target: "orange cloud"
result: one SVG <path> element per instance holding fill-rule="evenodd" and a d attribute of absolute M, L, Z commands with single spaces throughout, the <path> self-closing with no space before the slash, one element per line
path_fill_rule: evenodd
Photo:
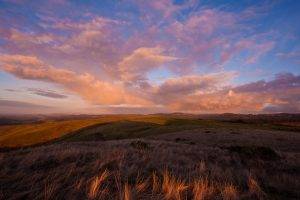
<path fill-rule="evenodd" d="M 44 63 L 36 57 L 31 56 L 0 54 L 1 69 L 19 78 L 26 79 L 45 81 L 61 85 L 67 90 L 73 92 L 92 104 L 109 106 L 112 109 L 139 110 L 148 109 L 170 111 L 213 113 L 218 112 L 257 112 L 266 111 L 266 112 L 287 110 L 295 112 L 300 111 L 300 77 L 292 74 L 278 74 L 273 81 L 260 81 L 233 87 L 230 82 L 237 74 L 234 72 L 225 72 L 202 75 L 190 75 L 166 79 L 161 85 L 151 85 L 149 82 L 149 87 L 145 88 L 137 88 L 126 84 L 122 81 L 114 82 L 99 80 L 89 73 L 79 74 L 71 70 L 61 69 Z M 150 49 L 144 48 L 136 51 L 121 62 L 124 66 L 127 64 L 133 67 L 129 73 L 137 74 L 152 68 L 160 63 L 171 61 L 176 58 L 161 55 L 161 49 Z M 140 61 L 149 59 L 153 64 L 139 71 L 138 65 L 144 63 Z"/>
<path fill-rule="evenodd" d="M 154 88 L 154 101 L 158 100 L 167 103 L 178 100 L 181 101 L 189 95 L 211 93 L 223 88 L 224 87 L 229 84 L 232 79 L 236 76 L 236 72 L 223 72 L 219 73 L 215 73 L 203 75 L 191 75 L 168 79 L 158 86 Z"/>
<path fill-rule="evenodd" d="M 191 95 L 187 96 L 179 101 L 174 102 L 169 105 L 171 109 L 183 111 L 188 112 L 217 113 L 230 112 L 237 112 L 237 113 L 250 111 L 252 112 L 256 112 L 260 111 L 265 103 L 269 101 L 269 97 L 265 96 L 249 94 L 245 93 L 234 93 L 231 91 L 223 90 L 225 91 L 220 91 L 212 93 L 204 94 L 199 94 Z"/>
<path fill-rule="evenodd" d="M 82 74 L 77 74 L 72 71 L 63 69 L 59 69 L 48 65 L 39 60 L 35 57 L 28 56 L 14 55 L 0 55 L 1 68 L 5 71 L 14 75 L 19 78 L 26 79 L 38 80 L 56 83 L 61 85 L 68 90 L 79 95 L 84 99 L 92 103 L 97 104 L 120 104 L 124 103 L 137 104 L 141 104 L 146 105 L 150 103 L 130 93 L 130 91 L 126 91 L 121 84 L 115 83 L 115 84 L 102 81 L 96 79 L 95 77 L 88 73 Z"/>
<path fill-rule="evenodd" d="M 262 81 L 243 85 L 236 87 L 231 87 L 228 89 L 222 89 L 211 93 L 193 94 L 188 95 L 169 103 L 170 110 L 176 110 L 184 112 L 198 112 L 211 113 L 234 112 L 238 113 L 269 112 L 273 111 L 280 112 L 300 112 L 300 103 L 299 99 L 300 93 L 300 76 L 295 76 L 291 74 L 278 75 L 274 80 L 268 82 Z"/>

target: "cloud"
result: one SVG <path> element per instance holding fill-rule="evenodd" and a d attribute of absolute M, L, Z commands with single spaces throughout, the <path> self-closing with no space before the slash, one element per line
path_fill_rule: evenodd
<path fill-rule="evenodd" d="M 10 14 L 8 8 L 1 11 L 6 16 L 0 29 L 1 43 L 0 68 L 4 71 L 22 79 L 35 80 L 47 82 L 61 86 L 67 91 L 78 95 L 88 103 L 106 107 L 115 112 L 119 110 L 137 112 L 157 110 L 200 112 L 241 112 L 252 111 L 256 112 L 288 109 L 299 106 L 299 76 L 292 74 L 279 74 L 271 81 L 261 80 L 237 86 L 233 86 L 231 81 L 237 74 L 223 70 L 227 69 L 248 67 L 257 63 L 277 45 L 275 34 L 266 33 L 262 25 L 256 21 L 267 14 L 266 4 L 234 10 L 226 6 L 214 7 L 200 3 L 194 0 L 186 1 L 163 0 L 159 1 L 129 1 L 112 4 L 111 13 L 104 16 L 94 12 L 87 4 L 80 12 L 69 13 L 63 6 L 56 4 L 52 6 L 48 3 L 36 3 L 29 6 L 36 16 L 34 21 L 23 12 Z M 30 89 L 32 93 L 53 98 L 65 98 L 65 94 L 58 94 L 52 90 Z M 296 50 L 288 53 L 277 53 L 278 58 L 298 60 L 299 54 Z M 160 84 L 152 82 L 152 71 L 162 71 L 162 77 L 166 77 Z M 77 5 L 70 2 L 65 2 L 70 9 L 78 9 Z M 22 9 L 29 4 L 20 4 Z M 271 71 L 266 67 L 262 67 L 264 71 Z M 245 77 L 240 77 L 239 81 L 243 81 Z M 200 75 L 199 71 L 207 73 Z"/>
<path fill-rule="evenodd" d="M 15 55 L 0 55 L 0 62 L 2 63 L 1 68 L 5 71 L 18 77 L 24 79 L 37 80 L 55 83 L 62 85 L 66 89 L 81 96 L 84 99 L 92 103 L 97 104 L 112 104 L 133 103 L 137 104 L 146 102 L 138 97 L 131 95 L 129 91 L 125 91 L 121 84 L 115 84 L 102 81 L 96 79 L 95 77 L 88 73 L 82 74 L 77 74 L 74 72 L 69 70 L 56 68 L 52 66 L 47 65 L 42 62 L 35 57 Z"/>
<path fill-rule="evenodd" d="M 272 105 L 268 105 L 263 108 L 262 112 L 267 113 L 299 113 L 300 111 L 300 105 L 298 104 L 294 104 L 286 103 L 288 104 Z"/>
<path fill-rule="evenodd" d="M 1 55 L 0 56 L 0 61 L 3 63 L 10 63 L 12 65 L 30 66 L 34 67 L 37 66 L 41 66 L 43 63 L 37 57 L 33 56 L 15 55 L 11 55 L 3 54 Z"/>
<path fill-rule="evenodd" d="M 48 106 L 35 104 L 21 101 L 8 100 L 0 99 L 0 107 L 14 107 L 31 108 L 39 108 L 43 109 L 47 108 L 48 109 L 53 107 Z"/>
<path fill-rule="evenodd" d="M 282 59 L 289 60 L 291 60 L 297 63 L 300 63 L 300 50 L 293 50 L 295 51 L 285 52 L 277 53 L 276 56 Z"/>
<path fill-rule="evenodd" d="M 83 74 L 78 74 L 69 70 L 56 68 L 46 64 L 35 57 L 16 55 L 4 55 L 0 55 L 1 69 L 20 78 L 25 79 L 45 81 L 61 85 L 67 90 L 77 94 L 90 103 L 104 106 L 106 105 L 112 110 L 119 108 L 123 110 L 139 110 L 144 108 L 158 110 L 167 110 L 189 112 L 254 112 L 288 110 L 292 107 L 299 110 L 300 102 L 300 76 L 289 73 L 285 73 L 277 74 L 273 80 L 267 81 L 263 80 L 233 87 L 230 81 L 237 75 L 236 72 L 226 72 L 214 73 L 203 75 L 190 75 L 167 79 L 162 83 L 158 85 L 150 85 L 146 88 L 134 88 L 125 85 L 121 82 L 112 82 L 102 81 L 87 73 Z M 133 65 L 132 73 L 139 73 L 139 68 L 133 68 L 139 65 L 139 60 L 151 59 L 154 64 L 146 67 L 151 68 L 161 63 L 175 59 L 171 57 L 160 55 L 161 50 L 143 49 L 133 53 L 123 64 L 127 62 Z M 30 91 L 40 95 L 56 98 L 64 98 L 59 94 L 57 94 L 52 91 L 45 91 L 38 89 L 30 89 Z"/>
<path fill-rule="evenodd" d="M 232 57 L 242 52 L 247 52 L 248 54 L 244 62 L 246 64 L 252 64 L 259 60 L 259 58 L 269 51 L 274 47 L 275 43 L 272 41 L 262 41 L 259 43 L 256 42 L 257 38 L 246 38 L 248 39 L 243 39 L 239 40 L 235 43 L 232 45 L 224 45 L 221 54 L 220 59 L 220 63 L 225 63 L 230 60 L 232 59 Z"/>
<path fill-rule="evenodd" d="M 124 43 L 120 36 L 121 22 L 107 18 L 96 16 L 90 16 L 88 19 L 77 21 L 66 18 L 67 19 L 60 19 L 52 17 L 50 19 L 42 20 L 38 31 L 23 31 L 20 27 L 20 29 L 13 28 L 1 30 L 0 33 L 6 41 L 3 46 L 10 54 L 20 54 L 35 55 L 44 60 L 51 61 L 52 59 L 52 63 L 70 63 L 74 65 L 82 67 L 90 67 L 91 63 L 95 63 L 104 70 L 107 65 L 116 64 L 121 58 L 119 57 L 123 55 L 122 48 L 122 43 Z"/>
<path fill-rule="evenodd" d="M 63 99 L 68 97 L 68 96 L 61 94 L 58 93 L 52 90 L 45 90 L 37 88 L 28 88 L 29 89 L 26 89 L 34 94 L 46 97 L 58 99 Z"/>
<path fill-rule="evenodd" d="M 82 69 L 87 71 L 97 69 L 102 73 L 97 76 L 104 76 L 108 79 L 116 81 L 122 77 L 122 81 L 133 82 L 146 80 L 149 70 L 159 67 L 167 68 L 178 74 L 190 74 L 199 69 L 208 68 L 218 68 L 239 55 L 244 51 L 248 51 L 245 60 L 245 64 L 252 64 L 256 62 L 266 53 L 273 48 L 274 42 L 264 39 L 256 38 L 251 34 L 247 34 L 250 27 L 243 24 L 243 12 L 231 12 L 220 9 L 205 7 L 194 9 L 200 4 L 194 0 L 176 3 L 170 0 L 162 0 L 164 1 L 131 2 L 141 10 L 140 16 L 146 13 L 148 15 L 137 19 L 141 26 L 136 26 L 136 22 L 127 17 L 127 21 L 123 19 L 114 19 L 89 13 L 79 18 L 57 18 L 53 16 L 45 16 L 41 15 L 37 30 L 27 31 L 22 30 L 23 24 L 17 24 L 20 28 L 15 27 L 3 31 L 5 36 L 4 48 L 11 54 L 21 54 L 34 55 L 54 66 L 69 66 L 75 71 Z M 182 12 L 190 11 L 182 18 Z M 157 60 L 159 55 L 165 61 Z M 164 16 L 163 21 L 157 12 Z M 149 57 L 142 57 L 146 53 Z"/>
<path fill-rule="evenodd" d="M 236 76 L 236 72 L 223 72 L 221 73 L 215 73 L 203 75 L 195 75 L 183 76 L 175 78 L 171 78 L 166 80 L 162 84 L 155 88 L 154 97 L 154 101 L 160 100 L 166 104 L 175 100 L 181 100 L 185 98 L 189 95 L 200 94 L 204 94 L 214 92 L 224 87 L 229 84 L 232 79 Z"/>
<path fill-rule="evenodd" d="M 147 12 L 153 12 L 153 10 L 157 11 L 161 14 L 164 19 L 167 19 L 171 17 L 177 12 L 181 10 L 189 8 L 195 5 L 195 1 L 191 0 L 189 0 L 180 4 L 174 4 L 172 0 L 162 0 L 158 1 L 148 1 L 139 3 L 141 10 L 147 14 L 149 13 Z M 149 7 L 153 9 L 154 10 L 145 9 L 148 7 L 149 9 Z"/>
<path fill-rule="evenodd" d="M 56 37 L 50 34 L 33 34 L 20 32 L 20 31 L 16 29 L 12 29 L 10 32 L 10 34 L 9 39 L 14 42 L 16 43 L 23 44 L 37 44 L 35 45 L 47 44 L 54 41 Z"/>
<path fill-rule="evenodd" d="M 300 88 L 300 76 L 295 75 L 291 73 L 282 73 L 276 75 L 274 80 L 272 80 L 268 82 L 264 80 L 262 80 L 255 82 L 242 85 L 235 88 L 234 91 L 239 92 L 257 92 L 261 93 L 266 92 L 274 92 L 279 90 L 294 89 Z"/>
<path fill-rule="evenodd" d="M 61 108 L 59 112 L 57 109 L 57 107 L 45 105 L 38 104 L 30 102 L 21 101 L 4 99 L 0 99 L 0 104 L 1 114 L 39 114 L 44 113 L 42 114 L 49 113 L 60 112 L 61 110 Z"/>
<path fill-rule="evenodd" d="M 164 50 L 163 49 L 159 47 L 149 48 L 145 47 L 141 47 L 133 51 L 132 54 L 128 55 L 129 56 L 124 57 L 122 61 L 118 63 L 119 70 L 121 74 L 121 78 L 126 81 L 132 81 L 145 80 L 146 76 L 146 73 L 154 69 L 159 67 L 164 64 L 177 60 L 177 58 L 176 57 L 168 56 L 163 54 Z"/>
<path fill-rule="evenodd" d="M 244 18 L 241 13 L 226 12 L 219 9 L 205 8 L 197 11 L 182 20 L 175 20 L 166 26 L 166 32 L 170 35 L 169 39 L 171 44 L 169 45 L 175 44 L 175 54 L 185 58 L 185 62 L 186 68 L 190 68 L 199 63 L 215 68 L 222 66 L 237 56 L 241 56 L 242 53 L 247 52 L 244 64 L 252 64 L 256 62 L 264 55 L 274 47 L 275 42 L 269 39 L 264 38 L 259 35 L 251 34 L 250 36 L 246 34 L 251 28 L 243 23 Z"/>
<path fill-rule="evenodd" d="M 291 108 L 295 108 L 295 112 L 299 110 L 300 104 L 300 97 L 299 76 L 288 73 L 283 74 L 277 74 L 273 80 L 267 82 L 263 80 L 238 86 L 234 87 L 229 87 L 209 93 L 187 95 L 183 98 L 174 101 L 169 104 L 171 109 L 174 110 L 189 112 L 238 112 L 236 113 L 243 112 L 279 112 L 290 112 Z M 272 106 L 265 106 L 270 105 Z"/>
<path fill-rule="evenodd" d="M 5 91 L 12 92 L 19 92 L 19 90 L 13 89 L 4 89 Z"/>
<path fill-rule="evenodd" d="M 119 24 L 120 22 L 116 20 L 114 20 L 107 18 L 98 16 L 94 16 L 91 20 L 88 21 L 76 22 L 68 20 L 62 20 L 54 21 L 54 25 L 53 23 L 52 27 L 55 28 L 67 30 L 75 30 L 73 29 L 80 30 L 100 30 L 106 26 L 106 25 L 113 24 Z"/>
<path fill-rule="evenodd" d="M 264 102 L 268 101 L 268 98 L 264 96 L 260 96 L 244 93 L 245 94 L 235 93 L 230 90 L 223 90 L 221 91 L 217 91 L 213 93 L 201 94 L 190 95 L 180 101 L 175 101 L 170 104 L 171 109 L 180 111 L 184 112 L 207 113 L 213 113 L 234 112 L 238 113 L 247 112 L 256 112 L 260 111 Z"/>

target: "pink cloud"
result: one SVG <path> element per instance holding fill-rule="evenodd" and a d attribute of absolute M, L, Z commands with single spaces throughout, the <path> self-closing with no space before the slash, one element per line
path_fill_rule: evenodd
<path fill-rule="evenodd" d="M 169 104 L 171 110 L 175 110 L 185 112 L 210 112 L 214 113 L 219 112 L 219 113 L 226 112 L 256 112 L 271 111 L 271 109 L 283 112 L 287 109 L 293 107 L 295 112 L 300 111 L 300 103 L 299 99 L 300 93 L 299 84 L 300 86 L 299 77 L 292 74 L 281 74 L 276 76 L 274 80 L 268 82 L 262 81 L 246 84 L 235 87 L 231 87 L 214 91 L 210 93 L 194 94 L 187 95 L 174 101 Z M 267 105 L 273 105 L 269 109 Z"/>
<path fill-rule="evenodd" d="M 177 60 L 177 58 L 175 57 L 164 55 L 163 52 L 164 51 L 162 48 L 158 47 L 150 48 L 142 47 L 135 50 L 129 55 L 123 58 L 121 62 L 118 63 L 119 70 L 121 74 L 121 78 L 126 81 L 144 80 L 146 77 L 146 73 L 160 66 L 169 62 Z"/>
<path fill-rule="evenodd" d="M 202 75 L 191 75 L 168 79 L 154 89 L 154 101 L 159 100 L 166 103 L 178 100 L 180 101 L 184 98 L 189 95 L 200 94 L 204 94 L 214 92 L 224 87 L 229 84 L 232 79 L 236 76 L 236 72 L 223 72 L 221 73 L 217 73 Z"/>
<path fill-rule="evenodd" d="M 15 42 L 18 43 L 26 43 L 41 44 L 47 43 L 51 42 L 55 40 L 54 36 L 50 34 L 26 34 L 19 31 L 15 29 L 12 29 L 10 33 L 10 40 Z"/>
<path fill-rule="evenodd" d="M 193 112 L 212 113 L 235 112 L 244 112 L 250 109 L 252 112 L 256 112 L 262 109 L 263 103 L 261 102 L 265 102 L 268 100 L 264 97 L 258 97 L 251 94 L 236 94 L 232 92 L 226 90 L 224 91 L 220 91 L 212 93 L 204 94 L 192 95 L 188 96 L 180 101 L 175 101 L 170 104 L 171 109 L 186 112 Z"/>
<path fill-rule="evenodd" d="M 262 56 L 273 48 L 275 44 L 273 41 L 266 41 L 259 43 L 256 42 L 255 39 L 249 38 L 248 39 L 244 39 L 240 40 L 233 44 L 229 44 L 223 45 L 220 58 L 220 63 L 225 63 L 230 60 L 232 59 L 232 57 L 244 51 L 248 51 L 248 56 L 246 57 L 245 64 L 252 64 L 256 62 Z"/>
<path fill-rule="evenodd" d="M 198 68 L 212 67 L 215 68 L 227 62 L 244 50 L 249 51 L 249 57 L 246 58 L 246 64 L 250 64 L 256 61 L 273 47 L 274 43 L 269 41 L 256 43 L 254 39 L 245 38 L 243 39 L 232 39 L 240 28 L 238 15 L 214 9 L 206 9 L 202 9 L 193 13 L 185 19 L 180 21 L 175 18 L 171 18 L 164 26 L 154 23 L 143 31 L 135 30 L 128 40 L 121 37 L 122 31 L 132 27 L 127 23 L 97 16 L 90 16 L 88 20 L 76 22 L 68 19 L 59 19 L 53 18 L 46 20 L 43 24 L 44 27 L 62 31 L 66 34 L 61 35 L 37 33 L 27 33 L 14 29 L 11 30 L 9 40 L 5 48 L 9 50 L 9 53 L 36 55 L 54 65 L 72 66 L 77 72 L 83 69 L 88 71 L 96 67 L 103 73 L 98 76 L 105 76 L 109 79 L 116 80 L 123 76 L 123 80 L 146 80 L 147 72 L 163 65 L 165 63 L 154 61 L 149 55 L 148 60 L 143 58 L 136 58 L 142 53 L 134 52 L 144 48 L 151 48 L 158 46 L 165 51 L 161 56 L 172 58 L 171 57 L 181 58 L 167 61 L 168 65 L 162 66 L 179 74 L 191 74 Z M 196 4 L 192 1 L 179 5 L 175 5 L 170 1 L 151 2 L 151 8 L 158 10 L 164 10 L 171 6 L 180 10 Z M 220 52 L 220 59 L 215 57 Z"/>
<path fill-rule="evenodd" d="M 88 73 L 82 74 L 76 74 L 75 72 L 68 70 L 56 68 L 48 65 L 39 60 L 35 57 L 16 55 L 1 55 L 0 58 L 1 66 L 2 70 L 12 74 L 19 78 L 44 81 L 50 82 L 62 85 L 66 89 L 81 96 L 84 99 L 92 103 L 97 104 L 120 104 L 124 103 L 137 104 L 148 104 L 148 102 L 135 96 L 130 94 L 130 91 L 125 91 L 121 84 L 115 84 L 102 81 L 96 79 L 95 77 Z"/>
<path fill-rule="evenodd" d="M 193 0 L 189 0 L 184 2 L 180 4 L 175 4 L 173 0 L 160 0 L 158 1 L 136 1 L 137 5 L 139 6 L 140 10 L 143 14 L 142 16 L 142 20 L 146 21 L 148 23 L 152 23 L 154 19 L 155 20 L 161 20 L 162 18 L 165 20 L 172 20 L 172 17 L 177 13 L 182 10 L 193 7 L 197 4 L 197 1 Z"/>
<path fill-rule="evenodd" d="M 300 110 L 300 86 L 300 77 L 292 74 L 278 74 L 273 81 L 260 81 L 233 87 L 230 82 L 237 74 L 233 72 L 226 72 L 202 75 L 192 75 L 169 79 L 165 80 L 161 85 L 150 85 L 150 87 L 142 89 L 129 87 L 120 82 L 109 82 L 97 79 L 89 73 L 79 74 L 69 70 L 57 68 L 46 64 L 36 57 L 30 56 L 1 54 L 0 58 L 1 68 L 4 71 L 22 79 L 36 80 L 49 82 L 61 85 L 66 90 L 76 94 L 92 104 L 113 106 L 138 109 L 156 107 L 155 109 L 187 112 L 200 112 L 204 113 L 211 112 L 260 112 L 264 110 L 283 110 L 291 105 L 296 109 Z M 160 61 L 166 58 L 154 57 Z M 267 106 L 272 104 L 272 108 Z"/>

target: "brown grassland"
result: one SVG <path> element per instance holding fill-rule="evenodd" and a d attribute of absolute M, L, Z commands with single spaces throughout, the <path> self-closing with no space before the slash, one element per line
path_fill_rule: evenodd
<path fill-rule="evenodd" d="M 214 119 L 210 117 L 203 118 L 198 116 L 182 115 L 111 115 L 80 119 L 56 119 L 20 124 L 0 126 L 0 199 L 120 199 L 124 200 L 135 199 L 191 199 L 195 200 L 216 199 L 300 199 L 300 143 L 299 118 L 291 120 L 253 120 L 232 120 Z"/>

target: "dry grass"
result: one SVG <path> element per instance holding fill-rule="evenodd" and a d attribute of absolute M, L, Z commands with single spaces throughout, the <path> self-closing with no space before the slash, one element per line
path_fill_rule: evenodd
<path fill-rule="evenodd" d="M 148 186 L 149 178 L 145 180 L 142 178 L 138 177 L 136 180 L 135 189 L 137 192 L 138 193 L 142 193 L 146 190 Z"/>
<path fill-rule="evenodd" d="M 188 187 L 188 185 L 183 181 L 171 175 L 170 174 L 167 170 L 163 174 L 162 190 L 164 194 L 165 199 L 171 199 L 178 200 L 182 199 L 182 194 Z"/>
<path fill-rule="evenodd" d="M 57 121 L 50 121 L 41 123 L 33 124 L 14 125 L 6 126 L 0 126 L 0 146 L 6 146 L 10 147 L 23 146 L 31 145 L 46 142 L 58 138 L 66 134 L 80 129 L 94 124 L 100 123 L 102 121 L 93 119 L 91 120 L 79 120 Z"/>
<path fill-rule="evenodd" d="M 50 200 L 54 198 L 56 190 L 58 186 L 54 184 L 47 182 L 46 181 L 44 188 L 44 199 L 46 200 Z"/>
<path fill-rule="evenodd" d="M 101 173 L 101 175 L 94 177 L 91 182 L 89 189 L 88 196 L 90 199 L 94 199 L 99 196 L 100 196 L 100 199 L 107 191 L 107 189 L 106 188 L 102 189 L 101 188 L 103 185 L 105 180 L 108 178 L 109 174 L 108 170 L 105 170 L 105 171 Z"/>
<path fill-rule="evenodd" d="M 32 148 L 27 148 L 4 152 L 0 152 L 0 199 L 10 200 L 15 199 L 72 199 L 76 200 L 86 199 L 125 200 L 129 199 L 156 200 L 162 199 L 177 200 L 204 200 L 217 199 L 230 200 L 239 199 L 243 200 L 256 199 L 300 199 L 299 189 L 300 185 L 300 175 L 299 171 L 300 163 L 299 135 L 295 133 L 256 131 L 247 132 L 242 129 L 234 130 L 225 128 L 219 129 L 210 129 L 188 131 L 137 139 L 102 141 L 69 142 L 44 145 Z M 258 151 L 260 145 L 265 146 L 279 155 L 277 159 L 269 159 L 273 154 L 268 157 L 262 155 L 267 151 Z M 147 118 L 149 120 L 159 120 L 161 119 Z M 233 130 L 238 134 L 230 134 Z M 282 140 L 276 140 L 279 136 Z M 182 139 L 176 142 L 176 138 Z"/>
<path fill-rule="evenodd" d="M 38 123 L 34 123 L 15 125 L 10 125 L 0 126 L 0 147 L 17 147 L 33 145 L 50 141 L 61 137 L 86 127 L 92 126 L 92 125 L 108 123 L 125 120 L 128 120 L 136 122 L 144 122 L 157 124 L 161 125 L 167 122 L 167 118 L 159 116 L 153 116 L 149 115 L 145 116 L 135 115 L 113 115 L 99 118 L 83 119 L 71 120 L 53 121 L 55 120 Z"/>
<path fill-rule="evenodd" d="M 239 196 L 238 194 L 238 190 L 237 190 L 236 186 L 235 186 L 231 184 L 226 184 L 223 189 L 221 193 L 222 193 L 222 198 L 225 200 L 237 200 Z"/>
<path fill-rule="evenodd" d="M 155 172 L 152 172 L 152 193 L 157 193 L 158 192 L 160 188 L 160 184 L 161 184 L 157 175 Z"/>
<path fill-rule="evenodd" d="M 125 183 L 124 188 L 124 200 L 132 200 L 132 195 L 131 186 L 127 183 Z"/>
<path fill-rule="evenodd" d="M 215 188 L 214 185 L 208 183 L 210 182 L 206 179 L 200 179 L 202 180 L 198 180 L 194 181 L 193 186 L 193 199 L 196 200 L 204 200 L 212 197 L 213 193 L 215 192 Z"/>
<path fill-rule="evenodd" d="M 255 196 L 258 199 L 264 199 L 266 195 L 265 194 L 261 188 L 256 180 L 250 175 L 248 179 L 248 184 L 249 192 L 251 196 Z"/>

